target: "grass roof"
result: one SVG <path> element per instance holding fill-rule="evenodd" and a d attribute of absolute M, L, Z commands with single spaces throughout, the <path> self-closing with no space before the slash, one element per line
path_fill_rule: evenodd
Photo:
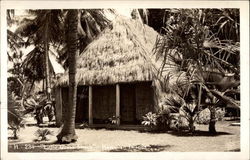
<path fill-rule="evenodd" d="M 119 17 L 114 20 L 112 24 L 108 27 L 91 43 L 86 48 L 83 53 L 81 53 L 77 59 L 77 65 L 76 80 L 78 85 L 100 85 L 120 83 L 125 82 L 129 82 L 148 81 L 152 80 L 152 74 L 151 63 L 147 60 L 153 58 L 152 50 L 155 44 L 157 32 L 148 26 L 140 23 L 139 21 L 123 17 Z M 58 81 L 58 85 L 68 85 L 68 71 L 66 71 Z"/>

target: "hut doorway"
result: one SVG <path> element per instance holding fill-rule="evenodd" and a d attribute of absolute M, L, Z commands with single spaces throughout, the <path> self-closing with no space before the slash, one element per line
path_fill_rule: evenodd
<path fill-rule="evenodd" d="M 88 87 L 86 86 L 78 86 L 77 89 L 77 102 L 76 113 L 76 117 L 75 122 L 77 123 L 88 122 Z"/>
<path fill-rule="evenodd" d="M 154 106 L 153 93 L 152 82 L 140 82 L 136 83 L 132 83 L 120 84 L 120 116 L 121 124 L 131 124 L 135 125 L 136 124 L 140 124 L 142 120 L 142 116 L 149 112 L 154 112 Z"/>
<path fill-rule="evenodd" d="M 136 105 L 135 86 L 136 88 L 135 84 L 121 84 L 120 87 L 120 110 L 121 124 L 136 124 Z"/>
<path fill-rule="evenodd" d="M 116 97 L 115 99 L 116 94 L 116 90 L 115 85 L 107 85 L 103 86 L 93 86 L 93 123 L 96 124 L 106 124 L 109 122 L 109 118 L 115 116 L 116 112 Z"/>

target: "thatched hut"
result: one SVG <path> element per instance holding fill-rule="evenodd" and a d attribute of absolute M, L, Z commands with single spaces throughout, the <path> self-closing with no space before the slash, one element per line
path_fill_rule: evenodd
<path fill-rule="evenodd" d="M 148 26 L 142 24 L 138 21 L 121 17 L 119 17 L 95 39 L 92 43 L 88 45 L 84 52 L 80 54 L 77 60 L 77 67 L 76 78 L 78 86 L 77 93 L 76 122 L 80 122 L 87 121 L 91 124 L 102 124 L 107 122 L 107 119 L 113 117 L 113 116 L 118 117 L 118 125 L 123 124 L 137 124 L 142 120 L 142 116 L 149 112 L 153 112 L 157 110 L 156 99 L 154 90 L 152 86 L 153 76 L 152 64 L 153 56 L 152 52 L 158 33 Z M 68 93 L 68 72 L 66 72 L 58 81 L 56 99 L 57 121 L 60 121 L 63 117 L 63 108 L 67 105 Z"/>

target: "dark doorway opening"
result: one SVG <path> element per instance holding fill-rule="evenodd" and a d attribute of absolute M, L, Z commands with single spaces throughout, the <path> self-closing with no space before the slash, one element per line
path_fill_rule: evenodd
<path fill-rule="evenodd" d="M 116 113 L 115 114 L 116 108 L 115 110 L 116 104 L 116 92 L 115 85 L 108 85 L 104 86 L 93 86 L 93 123 L 96 124 L 106 124 L 110 123 L 109 120 L 109 118 L 114 117 Z"/>
<path fill-rule="evenodd" d="M 75 122 L 78 123 L 88 122 L 88 87 L 86 86 L 79 86 L 77 89 L 77 100 L 76 115 Z"/>
<path fill-rule="evenodd" d="M 135 93 L 136 95 L 135 88 L 136 88 L 135 84 L 121 84 L 120 87 L 120 116 L 121 124 L 135 124 L 137 123 L 136 116 L 136 98 Z"/>

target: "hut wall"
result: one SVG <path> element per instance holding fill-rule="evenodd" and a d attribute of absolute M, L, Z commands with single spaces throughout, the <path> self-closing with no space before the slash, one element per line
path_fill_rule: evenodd
<path fill-rule="evenodd" d="M 76 116 L 76 121 L 75 119 L 76 123 L 78 123 L 87 122 L 88 120 L 88 87 L 86 86 L 78 86 L 77 89 L 77 99 Z"/>
<path fill-rule="evenodd" d="M 149 112 L 155 112 L 154 105 L 154 94 L 153 89 L 151 83 L 152 82 L 145 82 L 143 83 L 138 83 L 136 86 L 136 119 L 140 121 L 142 120 L 142 116 L 143 116 Z"/>
<path fill-rule="evenodd" d="M 154 92 L 151 82 L 139 82 L 137 83 L 128 83 L 120 84 L 120 116 L 121 124 L 139 124 L 141 121 L 143 116 L 149 112 L 155 112 L 154 103 Z M 116 85 L 108 85 L 104 86 L 93 86 L 93 124 L 102 124 L 107 123 L 108 119 L 116 115 Z M 77 97 L 76 118 L 76 122 L 80 123 L 84 121 L 88 121 L 88 86 L 80 86 L 77 90 Z M 65 119 L 65 112 L 67 112 L 68 100 L 68 87 L 61 88 L 62 94 L 62 119 Z"/>
<path fill-rule="evenodd" d="M 93 123 L 96 124 L 107 123 L 108 118 L 112 118 L 111 117 L 116 115 L 116 90 L 115 85 L 108 85 L 106 86 L 93 86 Z"/>

